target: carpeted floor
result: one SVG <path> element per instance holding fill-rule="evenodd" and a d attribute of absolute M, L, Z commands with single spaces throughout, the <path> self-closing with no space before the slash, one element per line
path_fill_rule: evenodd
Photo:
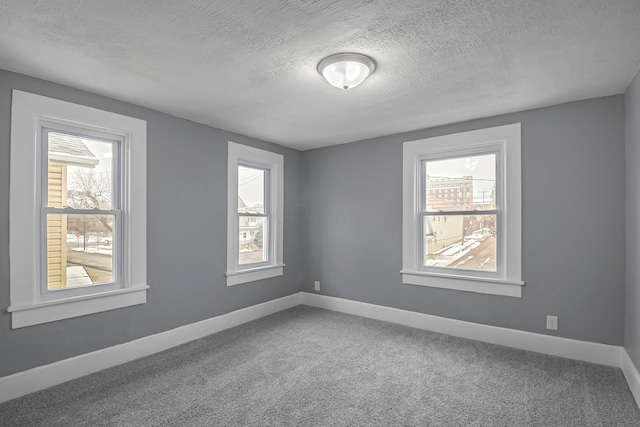
<path fill-rule="evenodd" d="M 619 369 L 570 360 L 452 337 L 397 325 L 308 307 L 300 306 L 164 352 L 29 395 L 0 405 L 1 426 L 287 426 L 640 426 L 640 412 Z"/>

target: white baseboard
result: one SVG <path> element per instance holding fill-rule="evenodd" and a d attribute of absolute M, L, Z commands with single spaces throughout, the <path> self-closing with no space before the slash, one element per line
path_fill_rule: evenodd
<path fill-rule="evenodd" d="M 209 335 L 301 304 L 301 292 L 291 295 L 234 311 L 226 314 L 118 345 L 38 367 L 0 378 L 0 402 L 6 401 L 87 375 L 105 369 L 138 359 Z"/>
<path fill-rule="evenodd" d="M 388 307 L 304 292 L 302 296 L 302 304 L 345 313 L 389 322 L 450 335 L 465 338 L 546 354 L 610 366 L 620 367 L 621 347 L 557 337 L 505 328 L 474 323 Z"/>
<path fill-rule="evenodd" d="M 456 336 L 526 350 L 621 368 L 638 405 L 640 408 L 640 375 L 625 349 L 620 347 L 556 337 L 446 318 L 382 306 L 302 292 L 252 306 L 209 319 L 104 349 L 67 359 L 0 378 L 0 403 L 96 372 L 141 358 L 266 316 L 302 304 Z"/>
<path fill-rule="evenodd" d="M 639 408 L 640 406 L 640 374 L 638 370 L 632 361 L 627 351 L 623 347 L 621 357 L 621 368 L 623 372 L 632 393 Z"/>

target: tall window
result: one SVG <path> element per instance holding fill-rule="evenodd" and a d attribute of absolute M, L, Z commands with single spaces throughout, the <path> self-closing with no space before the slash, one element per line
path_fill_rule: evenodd
<path fill-rule="evenodd" d="M 271 213 L 270 200 L 270 179 L 269 174 L 270 170 L 247 165 L 238 164 L 238 232 L 242 236 L 238 246 L 238 265 L 242 268 L 253 267 L 268 264 L 271 259 L 269 240 L 270 236 Z"/>
<path fill-rule="evenodd" d="M 114 284 L 121 281 L 121 262 L 115 262 L 122 253 L 122 240 L 120 230 L 122 222 L 121 181 L 121 152 L 122 140 L 113 135 L 100 136 L 82 129 L 58 130 L 56 125 L 43 123 L 42 151 L 46 156 L 42 163 L 42 173 L 44 180 L 41 193 L 41 220 L 47 231 L 42 234 L 43 262 L 43 295 L 52 295 L 62 290 L 79 290 L 83 287 Z M 93 291 L 84 289 L 80 293 Z"/>
<path fill-rule="evenodd" d="M 235 143 L 229 141 L 228 207 L 227 282 L 229 286 L 283 275 L 283 156 L 278 154 Z"/>
<path fill-rule="evenodd" d="M 10 284 L 12 327 L 16 328 L 139 304 L 146 302 L 146 152 L 146 122 L 125 116 L 15 90 L 12 104 L 10 227 L 11 280 Z"/>
<path fill-rule="evenodd" d="M 521 278 L 521 196 L 520 147 L 520 125 L 516 124 L 408 142 L 404 144 L 403 175 L 403 282 L 409 284 L 519 297 L 523 283 Z M 435 191 L 446 187 L 444 192 Z"/>

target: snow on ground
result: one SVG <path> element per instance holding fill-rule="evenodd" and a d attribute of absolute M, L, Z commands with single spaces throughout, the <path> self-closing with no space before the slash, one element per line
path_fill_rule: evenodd
<path fill-rule="evenodd" d="M 87 246 L 86 250 L 82 247 L 73 248 L 69 248 L 73 251 L 96 254 L 109 255 L 111 256 L 113 253 L 112 247 L 111 246 L 107 247 L 100 246 L 100 247 L 91 246 Z"/>
<path fill-rule="evenodd" d="M 470 235 L 464 237 L 464 244 L 457 242 L 452 244 L 437 251 L 433 254 L 435 258 L 427 259 L 425 264 L 428 266 L 442 267 L 447 266 L 453 262 L 462 258 L 472 250 L 480 246 L 482 242 L 489 235 L 485 234 L 482 234 L 482 230 L 479 230 Z M 463 260 L 458 264 L 463 265 L 474 257 L 469 255 L 466 259 Z M 490 260 L 489 258 L 483 262 L 483 265 Z"/>
<path fill-rule="evenodd" d="M 68 249 L 78 252 L 90 253 L 108 255 L 112 256 L 113 252 L 111 243 L 112 239 L 111 237 L 101 237 L 89 235 L 86 241 L 86 250 L 85 246 L 84 236 L 77 237 L 73 234 L 67 234 L 66 238 Z"/>

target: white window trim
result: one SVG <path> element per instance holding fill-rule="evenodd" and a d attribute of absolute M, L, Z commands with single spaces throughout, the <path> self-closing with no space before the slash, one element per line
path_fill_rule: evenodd
<path fill-rule="evenodd" d="M 284 168 L 284 156 L 279 154 L 228 141 L 228 198 L 227 205 L 228 209 L 227 226 L 227 267 L 226 278 L 227 286 L 231 286 L 283 275 L 284 264 L 283 259 Z M 239 244 L 238 223 L 238 162 L 250 162 L 269 170 L 270 187 L 271 225 L 270 251 L 272 258 L 269 265 L 261 264 L 255 268 L 239 266 L 237 253 Z"/>
<path fill-rule="evenodd" d="M 20 91 L 14 89 L 12 104 L 11 139 L 10 227 L 10 305 L 6 311 L 11 312 L 13 329 L 145 303 L 148 286 L 146 272 L 146 121 L 81 105 Z M 118 289 L 106 291 L 98 289 L 95 293 L 77 296 L 64 295 L 58 299 L 41 298 L 40 206 L 39 187 L 41 182 L 41 123 L 53 123 L 121 136 L 124 142 L 122 165 L 123 169 L 123 260 L 122 281 Z"/>
<path fill-rule="evenodd" d="M 430 138 L 406 142 L 403 146 L 403 267 L 401 271 L 403 283 L 407 284 L 514 297 L 520 297 L 524 283 L 521 279 L 521 240 L 522 230 L 521 169 L 521 123 L 508 125 Z M 500 146 L 501 160 L 504 172 L 500 176 L 504 197 L 503 226 L 501 240 L 503 260 L 499 260 L 504 267 L 499 277 L 481 277 L 470 274 L 457 274 L 437 273 L 421 270 L 420 249 L 422 242 L 418 225 L 421 160 L 424 156 L 444 153 Z"/>

